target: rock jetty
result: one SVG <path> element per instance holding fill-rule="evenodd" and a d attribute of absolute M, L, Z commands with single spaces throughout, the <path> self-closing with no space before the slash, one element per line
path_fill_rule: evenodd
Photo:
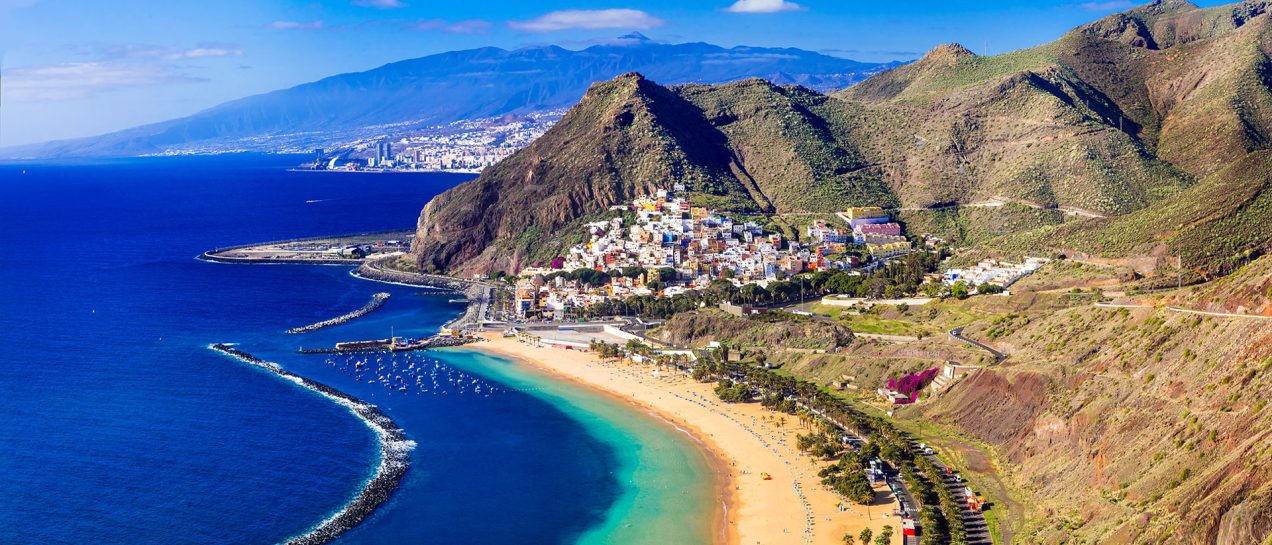
<path fill-rule="evenodd" d="M 375 406 L 326 385 L 292 373 L 275 363 L 265 361 L 228 344 L 220 343 L 208 346 L 213 350 L 247 364 L 266 370 L 323 396 L 345 407 L 378 435 L 380 447 L 380 462 L 371 478 L 367 480 L 356 496 L 341 509 L 303 533 L 285 541 L 285 545 L 323 545 L 359 523 L 373 513 L 375 509 L 387 501 L 399 485 L 409 467 L 409 452 L 415 445 L 393 421 Z"/>
<path fill-rule="evenodd" d="M 359 309 L 338 317 L 305 326 L 287 330 L 287 334 L 299 334 L 313 331 L 332 326 L 340 325 L 367 314 L 382 307 L 389 298 L 391 294 L 384 292 L 376 293 L 368 303 Z"/>

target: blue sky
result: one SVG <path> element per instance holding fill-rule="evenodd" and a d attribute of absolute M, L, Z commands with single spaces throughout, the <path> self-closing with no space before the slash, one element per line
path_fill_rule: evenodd
<path fill-rule="evenodd" d="M 3 55 L 0 146 L 96 134 L 185 115 L 231 99 L 302 83 L 337 73 L 369 69 L 389 62 L 451 50 L 491 45 L 508 48 L 553 44 L 575 49 L 637 29 L 660 42 L 704 41 L 720 45 L 790 46 L 866 61 L 908 60 L 940 43 L 959 42 L 979 53 L 999 53 L 1048 42 L 1072 27 L 1133 5 L 1126 1 L 991 0 L 981 1 L 737 0 L 475 0 L 467 2 L 424 0 L 220 0 L 216 2 L 132 0 L 0 0 L 0 51 Z"/>

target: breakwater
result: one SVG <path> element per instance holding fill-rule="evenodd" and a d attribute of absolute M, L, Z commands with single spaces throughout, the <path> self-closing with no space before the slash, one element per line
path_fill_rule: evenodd
<path fill-rule="evenodd" d="M 300 535 L 287 539 L 284 545 L 322 545 L 361 522 L 389 499 L 400 483 L 409 467 L 409 452 L 415 445 L 393 421 L 375 406 L 326 385 L 287 371 L 277 364 L 267 361 L 223 343 L 209 345 L 209 348 L 244 363 L 263 369 L 321 395 L 347 408 L 378 436 L 380 448 L 379 463 L 373 476 L 368 479 L 356 496 L 339 510 Z"/>
<path fill-rule="evenodd" d="M 370 280 L 404 285 L 430 287 L 462 293 L 468 305 L 463 314 L 447 323 L 444 327 L 455 329 L 462 329 L 469 325 L 477 324 L 491 318 L 491 303 L 494 299 L 496 288 L 492 285 L 481 282 L 440 275 L 394 270 L 385 268 L 377 261 L 366 261 L 350 273 L 354 276 Z"/>
<path fill-rule="evenodd" d="M 374 261 L 364 261 L 352 272 L 354 276 L 370 280 L 414 286 L 435 288 L 459 292 L 465 292 L 473 286 L 474 282 L 447 276 L 395 270 L 386 268 Z"/>
<path fill-rule="evenodd" d="M 391 339 L 353 341 L 338 343 L 332 348 L 300 348 L 298 352 L 304 354 L 342 354 L 372 352 L 408 352 L 436 348 L 461 346 L 473 342 L 474 338 L 466 336 L 445 336 L 439 335 L 420 340 L 412 340 L 402 343 L 396 343 Z"/>
<path fill-rule="evenodd" d="M 341 316 L 320 322 L 301 327 L 290 329 L 286 332 L 289 334 L 300 334 L 328 327 L 342 324 L 367 314 L 382 307 L 389 298 L 391 294 L 384 292 L 374 294 L 370 302 L 356 310 Z"/>

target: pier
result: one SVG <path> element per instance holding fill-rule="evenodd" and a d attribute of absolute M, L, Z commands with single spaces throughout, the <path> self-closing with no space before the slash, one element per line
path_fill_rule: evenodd
<path fill-rule="evenodd" d="M 383 292 L 374 294 L 371 301 L 359 309 L 335 318 L 300 327 L 287 330 L 287 334 L 298 334 L 305 333 L 328 327 L 342 324 L 367 314 L 382 307 L 389 298 L 390 294 L 386 292 Z"/>
<path fill-rule="evenodd" d="M 370 352 L 408 352 L 436 348 L 460 346 L 476 341 L 473 337 L 463 336 L 438 335 L 422 339 L 403 339 L 397 338 L 341 342 L 330 348 L 301 348 L 298 352 L 304 354 L 336 354 Z"/>

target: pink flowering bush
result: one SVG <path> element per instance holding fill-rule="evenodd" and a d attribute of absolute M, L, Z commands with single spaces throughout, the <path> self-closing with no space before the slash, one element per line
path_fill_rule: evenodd
<path fill-rule="evenodd" d="M 916 373 L 910 373 L 898 378 L 891 378 L 888 382 L 888 389 L 904 394 L 909 396 L 912 402 L 916 399 L 919 391 L 934 379 L 940 368 L 935 367 Z"/>

